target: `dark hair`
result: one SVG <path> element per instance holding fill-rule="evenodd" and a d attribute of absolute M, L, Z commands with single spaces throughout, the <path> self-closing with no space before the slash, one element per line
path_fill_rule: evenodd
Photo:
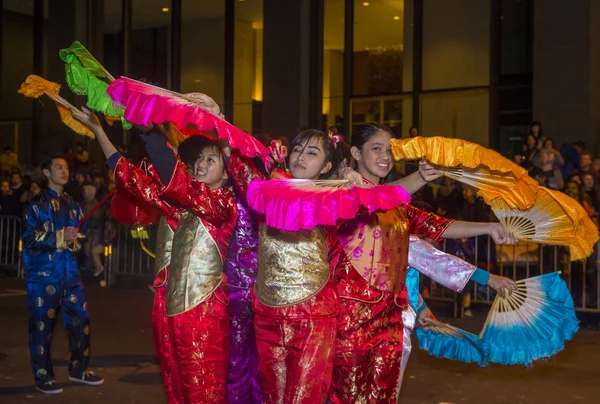
<path fill-rule="evenodd" d="M 535 166 L 529 170 L 529 175 L 530 177 L 543 176 L 545 177 L 546 176 L 544 171 L 539 167 Z"/>
<path fill-rule="evenodd" d="M 309 129 L 301 132 L 294 138 L 292 142 L 290 147 L 290 151 L 293 151 L 296 147 L 301 145 L 306 142 L 306 144 L 313 139 L 320 140 L 323 146 L 324 151 L 326 159 L 325 163 L 332 162 L 332 170 L 335 162 L 333 161 L 334 157 L 334 146 L 332 141 L 327 134 L 322 131 L 314 129 Z"/>
<path fill-rule="evenodd" d="M 23 176 L 21 172 L 19 170 L 15 170 L 10 173 L 11 180 L 14 175 L 18 175 L 21 179 L 22 180 L 23 180 Z"/>
<path fill-rule="evenodd" d="M 345 160 L 347 161 L 348 167 L 351 167 L 353 159 L 351 154 L 350 147 L 345 143 L 340 141 L 340 142 L 335 143 L 334 148 L 335 149 L 334 154 L 334 164 L 337 168 Z"/>
<path fill-rule="evenodd" d="M 584 194 L 582 185 L 572 179 L 571 179 L 565 182 L 564 189 L 565 192 L 568 186 L 568 185 L 572 183 L 576 185 L 578 190 L 578 195 L 579 201 L 583 200 L 583 198 Z"/>
<path fill-rule="evenodd" d="M 179 144 L 177 150 L 182 161 L 189 167 L 193 167 L 200 153 L 207 147 L 214 147 L 221 153 L 221 148 L 219 144 L 216 140 L 203 135 L 197 135 L 195 136 L 191 136 Z"/>
<path fill-rule="evenodd" d="M 582 149 L 583 150 L 587 149 L 586 148 L 586 146 L 585 142 L 581 141 L 577 141 L 573 143 L 573 145 L 578 147 Z"/>
<path fill-rule="evenodd" d="M 578 182 L 574 179 L 577 177 L 579 177 L 580 181 L 582 179 L 578 173 L 573 173 L 568 176 L 565 182 L 565 187 L 568 182 Z"/>
<path fill-rule="evenodd" d="M 418 132 L 418 127 L 416 126 L 411 126 L 408 131 L 409 135 L 411 133 L 413 129 L 416 129 Z"/>
<path fill-rule="evenodd" d="M 592 154 L 590 152 L 586 151 L 582 151 L 580 154 L 580 157 L 585 156 L 589 156 L 592 161 L 593 159 Z"/>
<path fill-rule="evenodd" d="M 4 148 L 5 153 L 7 151 L 13 150 L 12 149 L 10 145 L 6 145 Z"/>
<path fill-rule="evenodd" d="M 40 164 L 41 169 L 43 170 L 45 169 L 50 170 L 53 160 L 58 159 L 62 159 L 66 161 L 65 156 L 60 153 L 53 153 L 46 155 L 42 160 Z"/>
<path fill-rule="evenodd" d="M 538 126 L 539 127 L 539 131 L 538 135 L 540 138 L 543 137 L 543 129 L 540 121 L 534 121 L 530 124 L 529 129 L 529 134 L 532 134 L 532 129 L 534 126 Z"/>
<path fill-rule="evenodd" d="M 360 125 L 354 127 L 352 131 L 351 144 L 352 146 L 362 150 L 362 146 L 366 143 L 380 130 L 389 133 L 393 138 L 395 134 L 387 127 L 383 125 L 376 123 L 369 123 Z"/>

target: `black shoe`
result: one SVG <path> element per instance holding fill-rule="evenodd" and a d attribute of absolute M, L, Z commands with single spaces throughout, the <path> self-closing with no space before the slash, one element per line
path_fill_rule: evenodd
<path fill-rule="evenodd" d="M 37 382 L 36 385 L 36 390 L 42 393 L 47 394 L 52 394 L 54 395 L 62 393 L 63 391 L 62 387 L 53 380 L 42 382 Z"/>
<path fill-rule="evenodd" d="M 69 376 L 69 380 L 73 381 L 73 382 L 94 386 L 98 386 L 104 383 L 104 379 L 100 376 L 96 375 L 91 371 L 86 370 L 80 377 Z"/>

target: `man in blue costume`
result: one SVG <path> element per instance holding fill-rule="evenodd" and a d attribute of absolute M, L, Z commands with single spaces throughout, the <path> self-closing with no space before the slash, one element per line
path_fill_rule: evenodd
<path fill-rule="evenodd" d="M 30 351 L 35 382 L 37 391 L 48 394 L 59 394 L 63 390 L 55 381 L 50 352 L 50 342 L 58 314 L 62 314 L 64 326 L 68 333 L 71 358 L 69 365 L 69 379 L 75 382 L 90 385 L 99 385 L 103 383 L 103 378 L 87 370 L 89 358 L 90 325 L 83 285 L 74 253 L 81 247 L 77 239 L 83 237 L 76 226 L 82 217 L 81 209 L 68 194 L 63 192 L 63 187 L 68 183 L 69 171 L 66 160 L 57 154 L 44 159 L 41 166 L 43 174 L 47 181 L 47 186 L 31 203 L 24 214 L 23 253 L 29 312 L 29 321 Z"/>

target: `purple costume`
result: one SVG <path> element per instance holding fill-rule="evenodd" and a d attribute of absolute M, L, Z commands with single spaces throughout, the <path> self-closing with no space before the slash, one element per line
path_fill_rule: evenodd
<path fill-rule="evenodd" d="M 238 193 L 234 194 L 239 216 L 230 245 L 225 271 L 230 292 L 229 312 L 230 324 L 230 354 L 229 371 L 227 387 L 229 403 L 260 404 L 264 402 L 257 366 L 257 351 L 254 324 L 254 315 L 250 298 L 251 290 L 255 283 L 258 270 L 258 224 L 252 213 Z"/>

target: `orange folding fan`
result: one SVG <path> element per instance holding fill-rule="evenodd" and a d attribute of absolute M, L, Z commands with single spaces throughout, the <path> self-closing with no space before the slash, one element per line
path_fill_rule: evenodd
<path fill-rule="evenodd" d="M 517 238 L 545 244 L 569 246 L 571 260 L 584 259 L 592 253 L 594 245 L 599 239 L 598 230 L 587 214 L 583 207 L 574 199 L 564 193 L 539 186 L 535 202 L 529 209 L 519 210 L 510 208 L 503 198 L 498 198 L 490 202 L 491 207 L 505 230 L 514 233 Z"/>
<path fill-rule="evenodd" d="M 409 160 L 417 160 L 424 159 L 444 171 L 445 175 L 463 183 L 473 186 L 479 190 L 478 194 L 487 204 L 500 196 L 510 208 L 519 209 L 527 209 L 534 203 L 538 186 L 537 182 L 528 175 L 526 170 L 494 151 L 474 143 L 459 139 L 439 137 L 417 137 L 405 139 L 391 139 L 392 152 L 396 160 L 404 159 Z"/>

